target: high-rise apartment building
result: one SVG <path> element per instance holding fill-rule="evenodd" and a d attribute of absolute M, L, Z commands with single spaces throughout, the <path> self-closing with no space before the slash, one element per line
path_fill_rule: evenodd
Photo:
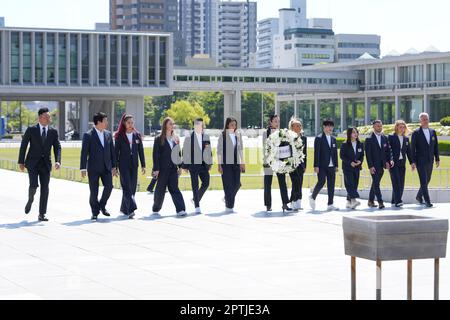
<path fill-rule="evenodd" d="M 257 3 L 248 1 L 222 1 L 219 5 L 219 65 L 223 66 L 248 68 L 250 65 L 250 55 L 256 52 L 257 35 L 256 31 L 257 27 Z"/>
<path fill-rule="evenodd" d="M 174 35 L 174 64 L 179 65 L 184 64 L 184 52 L 183 43 L 178 23 L 178 0 L 110 0 L 110 25 L 112 30 L 157 31 L 172 32 Z"/>

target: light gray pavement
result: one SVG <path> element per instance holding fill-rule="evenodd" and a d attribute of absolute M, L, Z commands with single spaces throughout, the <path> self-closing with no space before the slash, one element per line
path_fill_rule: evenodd
<path fill-rule="evenodd" d="M 137 195 L 138 208 L 135 220 L 127 220 L 119 215 L 121 191 L 114 190 L 107 209 L 114 215 L 111 219 L 103 217 L 96 223 L 91 223 L 88 201 L 88 185 L 52 179 L 50 186 L 50 197 L 48 215 L 50 223 L 37 223 L 37 200 L 29 217 L 23 213 L 28 185 L 27 175 L 0 169 L 0 299 L 237 299 L 350 299 L 350 258 L 344 255 L 342 221 L 343 215 L 380 214 L 363 206 L 359 212 L 342 211 L 325 214 L 326 196 L 320 195 L 318 199 L 318 213 L 314 214 L 308 210 L 286 217 L 277 211 L 268 217 L 263 211 L 262 190 L 240 191 L 237 200 L 237 214 L 223 215 L 223 191 L 208 191 L 203 201 L 204 215 L 176 219 L 173 205 L 168 194 L 159 220 L 151 217 L 152 196 L 142 193 Z M 384 262 L 383 277 L 383 299 L 406 299 L 406 262 Z M 433 299 L 433 260 L 414 261 L 413 272 L 413 299 Z M 375 262 L 357 259 L 357 293 L 359 299 L 375 299 Z M 435 209 L 419 211 L 417 205 L 409 205 L 403 210 L 385 210 L 383 214 L 414 214 L 449 218 L 450 204 L 439 204 Z M 441 299 L 450 299 L 450 261 L 444 258 L 441 262 Z M 273 190 L 274 209 L 281 208 L 279 190 Z M 192 213 L 191 192 L 184 193 L 188 211 Z M 335 203 L 343 209 L 346 200 L 338 197 Z M 304 199 L 303 206 L 310 208 Z"/>

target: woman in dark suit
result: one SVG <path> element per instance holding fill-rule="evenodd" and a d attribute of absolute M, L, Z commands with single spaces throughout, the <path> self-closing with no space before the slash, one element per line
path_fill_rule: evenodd
<path fill-rule="evenodd" d="M 404 120 L 398 120 L 395 124 L 395 133 L 388 137 L 390 146 L 392 150 L 394 165 L 391 169 L 390 173 L 393 189 L 392 204 L 398 208 L 403 206 L 402 196 L 403 196 L 405 182 L 406 168 L 406 158 L 411 165 L 411 151 L 409 138 L 406 136 L 408 133 L 408 128 Z"/>
<path fill-rule="evenodd" d="M 157 215 L 161 209 L 164 201 L 165 193 L 167 188 L 171 196 L 177 211 L 177 216 L 182 217 L 187 216 L 184 199 L 178 185 L 179 177 L 182 171 L 181 167 L 182 163 L 179 138 L 174 133 L 175 122 L 170 118 L 165 118 L 163 122 L 161 134 L 155 138 L 153 152 L 153 176 L 158 179 L 154 195 L 153 214 Z"/>
<path fill-rule="evenodd" d="M 271 190 L 274 172 L 266 162 L 265 159 L 263 164 L 264 170 L 264 200 L 267 212 L 272 212 L 272 201 Z M 277 174 L 278 184 L 279 182 L 280 192 L 283 204 L 282 208 L 283 212 L 291 212 L 294 210 L 288 206 L 290 202 L 287 189 L 286 178 L 286 174 Z M 267 140 L 271 134 L 278 131 L 280 126 L 280 119 L 278 115 L 272 115 L 269 120 L 269 126 L 265 135 L 264 140 L 264 144 L 266 144 Z"/>
<path fill-rule="evenodd" d="M 237 119 L 230 117 L 226 119 L 226 123 L 222 134 L 219 136 L 217 153 L 218 157 L 218 170 L 222 176 L 223 187 L 225 193 L 226 213 L 234 213 L 235 199 L 236 195 L 241 186 L 241 173 L 245 173 L 245 167 L 243 155 L 243 144 L 241 135 L 236 131 L 238 126 Z"/>
<path fill-rule="evenodd" d="M 135 200 L 135 195 L 137 187 L 139 160 L 140 160 L 142 170 L 142 174 L 145 174 L 146 168 L 142 137 L 140 133 L 135 129 L 133 116 L 124 114 L 121 119 L 119 128 L 115 135 L 115 148 L 117 167 L 119 169 L 121 185 L 123 193 L 121 207 L 120 211 L 131 219 L 135 216 L 134 212 L 137 208 Z"/>
<path fill-rule="evenodd" d="M 347 209 L 356 209 L 361 203 L 355 199 L 359 198 L 358 189 L 360 176 L 360 172 L 362 169 L 362 164 L 364 160 L 364 145 L 359 140 L 359 131 L 355 128 L 349 128 L 347 131 L 347 140 L 342 145 L 340 149 L 340 156 L 342 163 L 344 177 L 344 181 L 347 192 Z"/>
<path fill-rule="evenodd" d="M 294 211 L 302 210 L 301 202 L 302 198 L 302 193 L 303 179 L 307 166 L 307 138 L 303 134 L 303 129 L 301 121 L 299 119 L 293 118 L 289 124 L 289 129 L 294 132 L 301 137 L 303 145 L 302 150 L 305 156 L 304 161 L 298 166 L 294 172 L 290 173 L 291 180 L 292 184 L 292 188 L 291 197 L 292 207 Z"/>

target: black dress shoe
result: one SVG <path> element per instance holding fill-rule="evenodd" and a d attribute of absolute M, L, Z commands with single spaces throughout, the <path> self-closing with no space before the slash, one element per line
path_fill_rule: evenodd
<path fill-rule="evenodd" d="M 48 222 L 49 221 L 48 218 L 45 217 L 45 215 L 40 214 L 38 218 L 39 221 Z"/>
<path fill-rule="evenodd" d="M 129 219 L 133 219 L 135 217 L 135 213 L 133 212 L 129 214 L 128 217 Z"/>
<path fill-rule="evenodd" d="M 110 217 L 112 215 L 105 209 L 101 209 L 102 214 L 107 217 Z"/>
<path fill-rule="evenodd" d="M 267 212 L 272 212 L 272 210 L 271 206 L 267 206 L 266 209 Z"/>
<path fill-rule="evenodd" d="M 31 200 L 29 200 L 26 205 L 25 210 L 25 214 L 29 214 L 31 210 L 32 204 L 33 203 L 29 201 Z"/>
<path fill-rule="evenodd" d="M 434 207 L 432 206 L 434 205 L 429 202 L 428 202 L 424 205 L 428 208 Z"/>
<path fill-rule="evenodd" d="M 368 206 L 369 208 L 373 208 L 377 207 L 374 202 L 375 201 L 368 201 Z"/>
<path fill-rule="evenodd" d="M 98 215 L 93 214 L 91 218 L 91 221 L 97 221 L 97 219 Z"/>
<path fill-rule="evenodd" d="M 293 209 L 291 208 L 286 204 L 285 205 L 284 204 L 282 208 L 283 212 L 283 213 L 288 212 L 293 212 Z"/>
<path fill-rule="evenodd" d="M 385 206 L 383 202 L 379 202 L 379 209 L 381 210 L 385 209 Z"/>
<path fill-rule="evenodd" d="M 424 204 L 423 198 L 416 197 L 417 202 L 420 204 Z"/>

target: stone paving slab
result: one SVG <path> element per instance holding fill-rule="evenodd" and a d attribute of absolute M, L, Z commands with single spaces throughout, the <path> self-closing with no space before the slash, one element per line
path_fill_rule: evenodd
<path fill-rule="evenodd" d="M 342 216 L 380 214 L 378 210 L 370 209 L 363 205 L 359 211 L 326 212 L 326 198 L 320 194 L 318 201 L 318 212 L 312 213 L 305 198 L 303 205 L 306 210 L 287 216 L 275 211 L 268 217 L 264 211 L 262 190 L 240 191 L 237 198 L 236 214 L 224 215 L 223 191 L 207 191 L 202 204 L 204 215 L 194 216 L 190 192 L 183 193 L 190 215 L 185 218 L 177 218 L 169 194 L 166 199 L 159 220 L 151 216 L 152 196 L 145 193 L 137 194 L 138 211 L 135 220 L 127 220 L 119 214 L 121 190 L 114 190 L 107 208 L 112 214 L 111 218 L 101 217 L 98 223 L 90 222 L 89 191 L 87 184 L 51 179 L 48 215 L 50 223 L 37 222 L 37 201 L 30 215 L 23 214 L 29 180 L 26 174 L 0 170 L 0 299 L 151 299 L 155 300 L 174 299 L 269 299 L 282 300 L 305 299 L 350 299 L 350 258 L 344 255 Z M 406 299 L 406 262 L 385 262 L 383 268 L 383 299 Z M 433 299 L 433 260 L 414 261 L 413 278 L 413 299 Z M 375 299 L 375 262 L 357 259 L 358 299 Z M 411 214 L 446 218 L 450 218 L 450 204 L 443 203 L 432 209 L 421 209 L 416 205 L 407 205 L 403 210 L 387 209 L 382 214 Z M 450 299 L 450 262 L 445 258 L 441 262 L 441 299 Z M 282 208 L 278 190 L 273 190 L 274 209 Z M 336 205 L 345 208 L 345 198 L 336 198 Z"/>

